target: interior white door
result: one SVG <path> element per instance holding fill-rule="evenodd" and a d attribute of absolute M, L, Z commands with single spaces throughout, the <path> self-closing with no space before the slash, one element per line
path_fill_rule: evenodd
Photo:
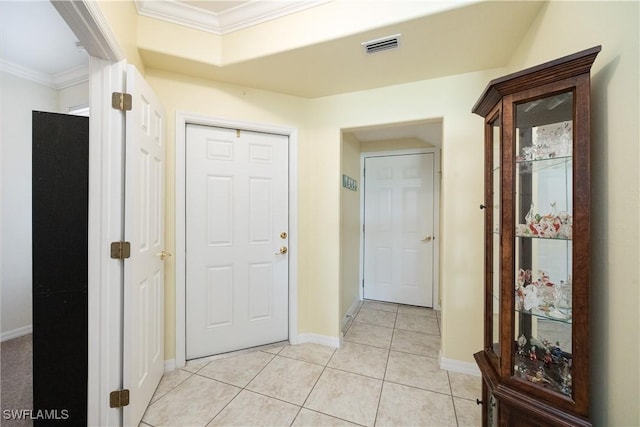
<path fill-rule="evenodd" d="M 281 341 L 288 339 L 288 195 L 288 136 L 187 124 L 186 141 L 186 358 L 191 359 Z"/>
<path fill-rule="evenodd" d="M 433 267 L 435 238 L 434 231 L 434 153 L 396 155 L 365 158 L 364 221 L 364 297 L 369 299 L 429 307 L 433 307 Z"/>
<path fill-rule="evenodd" d="M 137 426 L 164 372 L 164 266 L 162 253 L 164 249 L 164 177 L 165 161 L 164 112 L 161 104 L 135 67 L 129 65 L 127 69 L 126 90 L 132 95 L 132 110 L 126 113 L 125 157 L 125 240 L 131 242 L 131 255 L 124 263 L 125 278 L 124 283 L 123 386 L 130 391 L 130 404 L 124 408 L 124 426 Z"/>

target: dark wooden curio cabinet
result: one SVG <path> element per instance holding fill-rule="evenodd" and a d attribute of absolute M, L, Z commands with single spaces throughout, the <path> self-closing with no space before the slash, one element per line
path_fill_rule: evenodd
<path fill-rule="evenodd" d="M 485 202 L 480 206 L 485 214 L 484 348 L 474 355 L 483 377 L 483 425 L 488 426 L 589 426 L 589 366 L 590 166 L 590 68 L 600 50 L 599 46 L 491 81 L 471 111 L 485 118 Z"/>

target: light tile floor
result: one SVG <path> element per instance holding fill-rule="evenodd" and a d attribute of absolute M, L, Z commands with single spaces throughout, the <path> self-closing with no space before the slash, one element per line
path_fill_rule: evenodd
<path fill-rule="evenodd" d="M 473 376 L 441 370 L 437 360 L 440 344 L 439 313 L 429 309 L 365 300 L 347 328 L 342 346 L 338 349 L 310 343 L 293 346 L 284 343 L 189 362 L 186 367 L 165 374 L 143 418 L 141 426 L 455 426 L 481 426 L 480 409 L 474 400 L 481 397 L 481 378 Z"/>

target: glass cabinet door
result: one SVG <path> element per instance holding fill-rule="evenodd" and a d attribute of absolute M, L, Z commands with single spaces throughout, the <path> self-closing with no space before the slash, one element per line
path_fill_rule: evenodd
<path fill-rule="evenodd" d="M 487 413 L 487 421 L 486 425 L 489 427 L 499 427 L 498 407 L 499 403 L 495 398 L 493 394 L 489 394 Z"/>
<path fill-rule="evenodd" d="M 572 290 L 573 166 L 573 92 L 570 91 L 514 105 L 515 121 L 515 216 L 514 338 L 513 375 L 525 381 L 567 396 L 572 396 Z"/>
<path fill-rule="evenodd" d="M 501 119 L 499 115 L 489 123 L 489 130 L 491 133 L 491 196 L 489 208 L 491 232 L 491 264 L 490 268 L 491 298 L 491 305 L 490 312 L 492 313 L 491 320 L 492 324 L 491 333 L 492 339 L 491 344 L 491 348 L 496 356 L 500 358 L 500 320 L 499 316 L 500 312 L 501 288 L 500 283 L 500 265 L 501 255 L 500 251 L 501 227 L 501 212 L 500 208 L 501 198 L 501 159 L 502 155 L 501 142 Z"/>

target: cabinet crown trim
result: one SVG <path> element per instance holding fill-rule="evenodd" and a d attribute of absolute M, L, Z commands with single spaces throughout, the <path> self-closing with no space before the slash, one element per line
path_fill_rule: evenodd
<path fill-rule="evenodd" d="M 601 45 L 594 47 L 526 69 L 493 80 L 489 83 L 472 109 L 473 113 L 486 117 L 503 96 L 563 79 L 572 77 L 589 72 L 596 57 L 601 50 Z"/>

